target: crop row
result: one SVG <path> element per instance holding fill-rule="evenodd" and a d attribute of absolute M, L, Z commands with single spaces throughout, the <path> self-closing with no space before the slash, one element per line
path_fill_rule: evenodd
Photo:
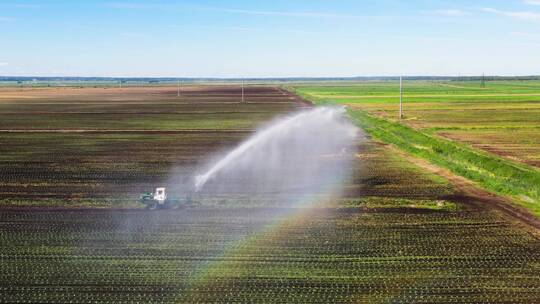
<path fill-rule="evenodd" d="M 130 302 L 249 303 L 320 303 L 381 302 L 408 303 L 412 302 L 475 303 L 532 302 L 540 297 L 539 277 L 540 244 L 533 236 L 512 226 L 495 213 L 484 211 L 445 211 L 426 213 L 375 212 L 363 213 L 355 209 L 334 208 L 306 210 L 236 208 L 232 209 L 194 209 L 160 212 L 128 211 L 46 211 L 35 212 L 11 211 L 0 213 L 0 242 L 4 245 L 0 254 L 0 302 L 103 302 L 126 303 Z"/>

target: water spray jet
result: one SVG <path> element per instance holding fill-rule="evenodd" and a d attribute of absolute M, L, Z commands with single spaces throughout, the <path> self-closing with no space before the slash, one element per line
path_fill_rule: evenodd
<path fill-rule="evenodd" d="M 350 174 L 353 151 L 359 137 L 359 130 L 347 120 L 344 107 L 318 107 L 300 112 L 272 121 L 234 149 L 209 164 L 204 172 L 194 177 L 194 188 L 196 193 L 206 192 L 213 193 L 240 193 L 248 195 L 263 194 L 270 194 L 279 199 L 284 199 L 292 194 L 305 197 L 335 191 Z"/>

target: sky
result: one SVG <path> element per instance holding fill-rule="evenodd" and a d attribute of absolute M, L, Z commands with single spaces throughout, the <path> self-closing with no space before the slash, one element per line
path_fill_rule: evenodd
<path fill-rule="evenodd" d="M 421 75 L 540 75 L 540 0 L 283 0 L 261 1 L 246 0 L 122 1 L 92 0 L 83 1 L 63 0 L 0 0 L 0 76 L 77 76 L 140 77 L 323 77 Z"/>

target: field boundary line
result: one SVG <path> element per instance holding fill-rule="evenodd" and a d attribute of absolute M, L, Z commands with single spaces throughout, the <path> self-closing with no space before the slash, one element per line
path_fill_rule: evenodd
<path fill-rule="evenodd" d="M 450 97 L 508 97 L 517 96 L 522 97 L 535 96 L 540 96 L 540 93 L 522 94 L 518 93 L 514 94 L 506 94 L 501 94 L 435 94 L 415 95 L 409 94 L 411 95 L 404 94 L 403 98 L 427 98 Z M 347 99 L 349 98 L 366 99 L 372 99 L 395 98 L 399 98 L 399 95 L 340 95 L 310 94 L 317 98 Z"/>
<path fill-rule="evenodd" d="M 164 134 L 169 133 L 173 134 L 176 133 L 250 133 L 256 131 L 252 129 L 195 129 L 173 130 L 166 130 L 138 129 L 129 130 L 101 129 L 103 130 L 97 129 L 0 129 L 0 133 L 67 133 L 138 133 L 153 133 L 151 134 L 162 133 Z"/>

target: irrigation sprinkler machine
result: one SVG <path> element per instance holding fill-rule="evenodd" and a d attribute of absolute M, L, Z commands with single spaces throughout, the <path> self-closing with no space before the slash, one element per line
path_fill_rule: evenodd
<path fill-rule="evenodd" d="M 146 208 L 150 210 L 165 209 L 177 209 L 183 207 L 187 207 L 195 204 L 194 203 L 190 195 L 188 195 L 184 198 L 171 197 L 167 195 L 167 189 L 164 187 L 157 187 L 154 193 L 150 192 L 146 192 L 141 194 L 139 198 L 139 203 L 146 205 Z"/>
<path fill-rule="evenodd" d="M 325 155 L 344 155 L 347 148 L 353 147 L 357 137 L 358 130 L 344 119 L 345 108 L 322 107 L 303 111 L 284 119 L 277 119 L 274 123 L 259 131 L 211 165 L 203 174 L 194 176 L 192 185 L 183 185 L 182 189 L 187 189 L 185 198 L 176 198 L 168 196 L 166 187 L 158 187 L 154 193 L 147 192 L 140 195 L 139 201 L 150 209 L 173 209 L 195 205 L 192 196 L 197 194 L 197 201 L 201 201 L 200 194 L 205 185 L 224 170 L 229 174 L 237 167 L 247 163 L 254 177 L 252 182 L 258 184 L 253 186 L 264 186 L 263 192 L 273 191 L 276 187 L 281 187 L 281 180 L 276 184 L 273 179 L 267 179 L 269 164 L 272 168 L 274 178 L 287 175 L 291 178 L 306 184 L 320 184 L 322 180 L 314 172 L 326 172 L 337 176 L 327 176 L 328 181 L 341 179 L 347 170 L 348 164 L 344 162 L 328 162 L 333 167 L 323 166 L 327 162 L 309 161 L 305 156 L 321 157 Z M 292 163 L 307 170 L 296 170 L 294 177 L 286 163 Z M 271 159 L 274 163 L 261 164 L 260 155 L 265 155 L 266 159 Z M 320 189 L 309 189 L 308 195 L 316 194 Z M 250 188 L 248 184 L 239 186 Z M 229 176 L 228 180 L 236 180 Z M 241 170 L 235 174 L 242 174 Z M 220 186 L 227 187 L 227 183 Z"/>

